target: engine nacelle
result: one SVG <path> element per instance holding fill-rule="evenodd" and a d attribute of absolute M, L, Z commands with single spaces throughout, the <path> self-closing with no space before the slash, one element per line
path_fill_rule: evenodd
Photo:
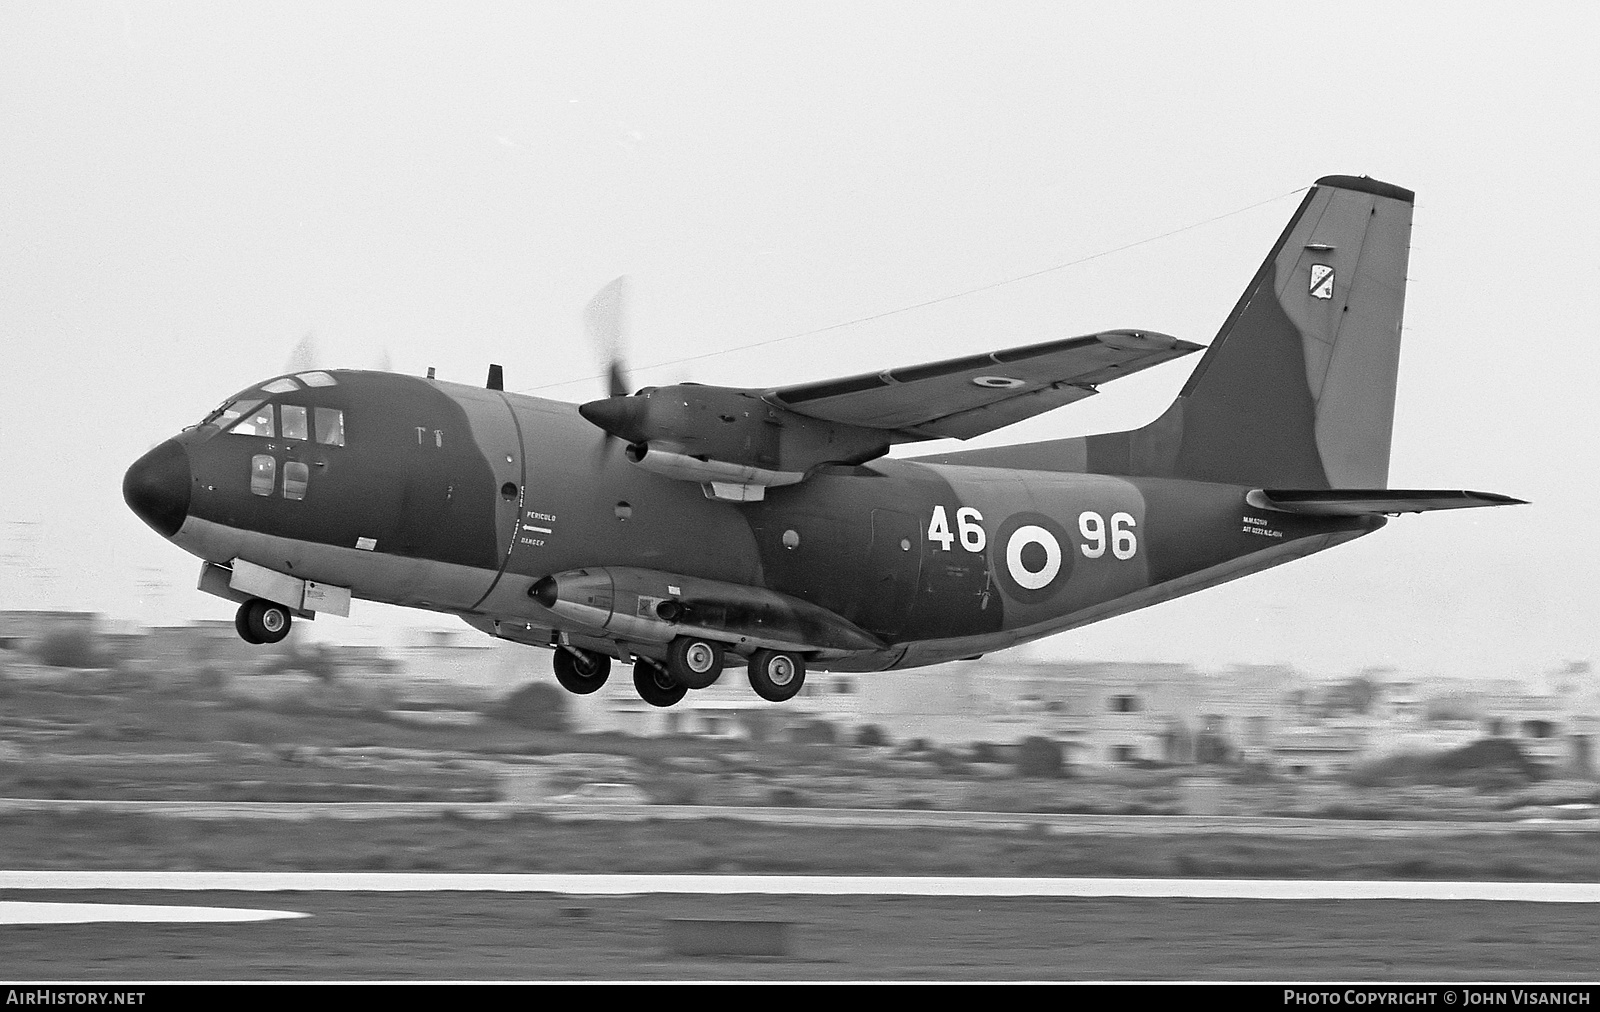
<path fill-rule="evenodd" d="M 701 483 L 708 498 L 729 501 L 761 501 L 766 487 L 794 484 L 803 480 L 806 473 L 773 470 L 687 454 L 682 445 L 661 441 L 650 443 L 632 443 L 625 450 L 626 458 L 645 469 L 667 477 Z"/>
<path fill-rule="evenodd" d="M 681 635 L 699 635 L 745 651 L 763 648 L 834 658 L 860 651 L 884 649 L 885 644 L 837 614 L 807 602 L 767 589 L 635 568 L 603 567 L 571 571 L 544 577 L 529 588 L 528 595 L 558 616 L 638 643 L 663 644 Z"/>
<path fill-rule="evenodd" d="M 886 453 L 890 440 L 884 432 L 804 416 L 763 400 L 759 391 L 689 384 L 644 389 L 633 395 L 606 398 L 580 405 L 579 414 L 601 429 L 628 442 L 628 459 L 660 475 L 703 484 L 708 497 L 734 501 L 762 500 L 765 487 L 797 483 L 813 468 L 824 463 L 858 464 Z"/>

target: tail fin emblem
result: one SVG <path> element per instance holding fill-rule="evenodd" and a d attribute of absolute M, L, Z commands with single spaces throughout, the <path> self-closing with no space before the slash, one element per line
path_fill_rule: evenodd
<path fill-rule="evenodd" d="M 1334 285 L 1334 271 L 1331 266 L 1320 264 L 1313 264 L 1311 268 L 1309 294 L 1314 298 L 1327 300 L 1332 298 Z"/>

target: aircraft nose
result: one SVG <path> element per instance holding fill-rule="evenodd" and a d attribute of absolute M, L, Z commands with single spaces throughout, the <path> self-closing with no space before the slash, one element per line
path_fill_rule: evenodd
<path fill-rule="evenodd" d="M 175 440 L 170 439 L 157 446 L 134 462 L 126 473 L 123 484 L 124 498 L 131 510 L 153 529 L 167 538 L 173 537 L 182 525 L 189 511 L 191 478 L 190 463 L 186 449 Z"/>

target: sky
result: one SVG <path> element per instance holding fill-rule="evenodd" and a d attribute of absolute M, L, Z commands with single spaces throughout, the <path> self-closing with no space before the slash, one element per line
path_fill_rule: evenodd
<path fill-rule="evenodd" d="M 1385 666 L 1424 676 L 1524 677 L 1597 655 L 1596 381 L 1600 150 L 1599 6 L 1593 4 L 563 3 L 5 3 L 0 22 L 0 606 L 86 609 L 149 625 L 231 617 L 232 605 L 193 590 L 199 563 L 146 528 L 120 500 L 128 463 L 238 390 L 279 372 L 308 335 L 322 366 L 391 369 L 480 384 L 491 361 L 504 364 L 508 388 L 580 402 L 604 393 L 580 324 L 583 304 L 612 277 L 630 275 L 632 380 L 762 386 L 816 380 L 1118 327 L 1147 328 L 1207 344 L 1309 185 L 1323 174 L 1368 174 L 1418 192 L 1390 480 L 1393 487 L 1479 489 L 1532 500 L 1528 506 L 1402 517 L 1377 534 L 1299 563 L 1024 647 L 1029 658 L 1285 663 L 1326 676 Z M 986 445 L 1130 428 L 1158 416 L 1199 359 L 1193 356 L 1106 386 L 1098 396 L 971 442 Z M 368 643 L 454 621 L 358 601 L 349 620 L 318 621 L 315 637 Z"/>

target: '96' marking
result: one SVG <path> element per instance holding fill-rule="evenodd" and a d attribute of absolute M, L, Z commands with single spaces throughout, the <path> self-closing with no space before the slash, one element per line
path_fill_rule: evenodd
<path fill-rule="evenodd" d="M 1136 555 L 1138 547 L 1137 538 L 1132 529 L 1138 525 L 1132 514 L 1124 512 L 1116 512 L 1111 517 L 1109 544 L 1113 555 L 1117 560 L 1128 560 Z M 1085 542 L 1079 547 L 1086 558 L 1095 559 L 1103 556 L 1108 546 L 1108 534 L 1105 519 L 1099 514 L 1089 510 L 1079 514 L 1078 527 Z"/>

